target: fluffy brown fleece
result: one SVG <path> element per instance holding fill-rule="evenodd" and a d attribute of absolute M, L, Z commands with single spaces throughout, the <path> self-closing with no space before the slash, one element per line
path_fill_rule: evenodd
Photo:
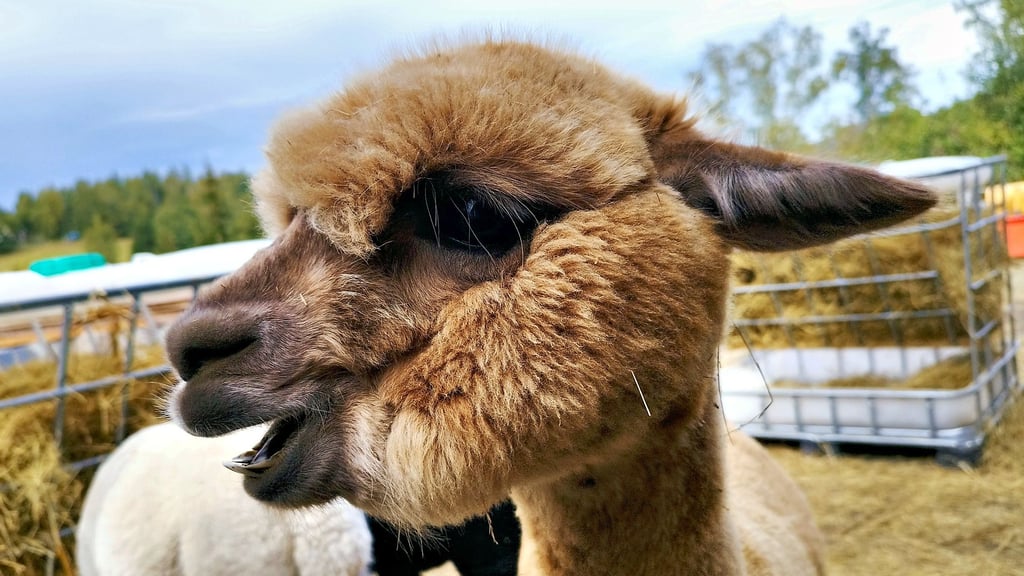
<path fill-rule="evenodd" d="M 864 170 L 716 142 L 697 132 L 682 103 L 612 73 L 593 61 L 533 43 L 489 39 L 448 47 L 437 45 L 357 80 L 327 101 L 286 118 L 274 132 L 267 152 L 270 164 L 254 183 L 260 210 L 277 241 L 234 274 L 204 292 L 168 336 L 169 354 L 184 379 L 172 399 L 172 413 L 195 434 L 215 435 L 262 421 L 276 421 L 269 436 L 237 465 L 252 496 L 282 506 L 314 505 L 339 495 L 391 522 L 412 527 L 456 522 L 485 510 L 511 492 L 524 523 L 522 574 L 816 574 L 822 570 L 822 543 L 802 494 L 756 443 L 726 428 L 716 399 L 715 358 L 724 320 L 730 245 L 770 251 L 812 245 L 897 222 L 927 209 L 934 201 L 929 191 Z"/>

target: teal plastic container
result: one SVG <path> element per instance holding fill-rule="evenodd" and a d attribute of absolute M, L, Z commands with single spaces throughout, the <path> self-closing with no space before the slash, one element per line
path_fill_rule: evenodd
<path fill-rule="evenodd" d="M 38 260 L 30 264 L 29 269 L 43 276 L 52 276 L 61 274 L 72 271 L 104 266 L 106 262 L 102 254 L 94 252 L 71 255 Z"/>

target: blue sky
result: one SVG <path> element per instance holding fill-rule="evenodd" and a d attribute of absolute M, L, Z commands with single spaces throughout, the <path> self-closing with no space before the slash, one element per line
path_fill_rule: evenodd
<path fill-rule="evenodd" d="M 747 41 L 781 15 L 798 25 L 812 25 L 824 34 L 826 55 L 845 46 L 847 28 L 865 18 L 875 27 L 887 26 L 903 60 L 918 71 L 917 82 L 930 108 L 941 106 L 968 93 L 963 74 L 977 43 L 949 2 L 938 0 L 699 0 L 554 2 L 550 0 L 399 2 L 296 0 L 269 2 L 253 0 L 0 0 L 0 208 L 11 209 L 19 191 L 72 184 L 77 178 L 93 179 L 187 166 L 197 170 L 207 163 L 219 170 L 255 170 L 262 162 L 261 148 L 271 121 L 285 109 L 323 96 L 343 86 L 346 76 L 371 68 L 396 50 L 430 36 L 488 26 L 568 39 L 580 49 L 665 91 L 687 92 L 687 76 L 706 42 Z"/>

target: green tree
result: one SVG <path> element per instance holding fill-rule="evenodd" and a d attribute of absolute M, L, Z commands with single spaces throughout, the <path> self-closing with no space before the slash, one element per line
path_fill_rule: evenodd
<path fill-rule="evenodd" d="M 176 170 L 171 170 L 163 180 L 161 186 L 162 192 L 162 196 L 158 204 L 162 205 L 172 200 L 186 195 L 187 191 L 187 187 L 191 184 L 191 180 L 187 173 L 184 176 Z"/>
<path fill-rule="evenodd" d="M 78 180 L 71 189 L 67 189 L 67 207 L 66 211 L 69 231 L 83 232 L 91 225 L 94 215 L 100 212 L 100 203 L 95 186 L 91 183 L 84 180 Z"/>
<path fill-rule="evenodd" d="M 102 219 L 99 214 L 94 214 L 91 224 L 84 232 L 82 237 L 86 250 L 90 252 L 97 252 L 103 255 L 108 262 L 112 262 L 116 261 L 117 255 L 116 247 L 118 236 L 113 226 Z"/>
<path fill-rule="evenodd" d="M 19 243 L 27 242 L 34 234 L 33 225 L 33 214 L 35 210 L 35 198 L 30 192 L 21 192 L 18 197 L 14 215 L 14 222 L 16 233 L 19 239 Z"/>
<path fill-rule="evenodd" d="M 879 116 L 893 112 L 896 108 L 909 106 L 915 93 L 912 83 L 913 70 L 899 61 L 897 50 L 894 46 L 886 45 L 889 29 L 882 27 L 875 36 L 868 22 L 862 21 L 849 29 L 848 35 L 852 48 L 848 51 L 840 51 L 832 58 L 832 76 L 834 80 L 848 81 L 853 86 L 857 95 L 855 107 L 859 122 L 864 126 Z"/>
<path fill-rule="evenodd" d="M 196 240 L 198 244 L 211 244 L 225 242 L 228 238 L 232 218 L 230 204 L 234 199 L 227 194 L 221 185 L 221 181 L 213 171 L 211 167 L 207 166 L 202 176 L 191 188 L 189 195 L 189 202 L 198 219 L 199 226 Z"/>
<path fill-rule="evenodd" d="M 702 63 L 700 68 L 689 73 L 689 77 L 696 91 L 705 101 L 708 115 L 728 121 L 738 121 L 740 113 L 737 109 L 741 96 L 736 89 L 736 73 L 733 67 L 737 48 L 731 44 L 721 43 L 709 43 L 705 47 L 700 59 Z"/>
<path fill-rule="evenodd" d="M 12 252 L 17 248 L 19 243 L 18 239 L 16 221 L 16 215 L 0 210 L 0 254 L 4 254 Z"/>
<path fill-rule="evenodd" d="M 810 26 L 796 27 L 781 18 L 768 28 L 756 39 L 738 46 L 727 44 L 708 44 L 702 55 L 702 66 L 689 75 L 699 93 L 708 99 L 711 112 L 732 123 L 741 122 L 746 117 L 752 121 L 743 124 L 756 133 L 760 144 L 770 147 L 802 150 L 810 145 L 797 119 L 806 117 L 808 109 L 816 104 L 829 85 L 828 77 L 823 69 L 822 36 Z"/>
<path fill-rule="evenodd" d="M 1011 136 L 1000 124 L 988 116 L 975 99 L 956 102 L 929 115 L 909 106 L 901 106 L 889 113 L 875 117 L 866 124 L 854 123 L 845 124 L 835 123 L 826 128 L 822 149 L 825 154 L 858 161 L 873 162 L 945 155 L 993 155 L 1005 150 Z"/>
<path fill-rule="evenodd" d="M 177 194 L 167 197 L 165 202 L 157 209 L 153 225 L 154 243 L 154 251 L 158 253 L 173 251 L 196 246 L 199 237 L 197 216 L 184 195 Z"/>
<path fill-rule="evenodd" d="M 152 216 L 142 219 L 137 220 L 131 232 L 132 244 L 132 252 L 152 252 L 156 250 L 155 224 L 155 210 Z"/>
<path fill-rule="evenodd" d="M 57 190 L 53 188 L 48 188 L 40 192 L 35 201 L 31 215 L 32 221 L 32 227 L 37 236 L 42 239 L 58 239 L 65 232 L 63 224 L 64 210 L 64 196 Z"/>
<path fill-rule="evenodd" d="M 249 185 L 249 176 L 243 173 L 223 174 L 220 180 L 223 193 L 231 199 L 229 204 L 231 211 L 228 240 L 245 240 L 260 237 L 262 233 L 261 226 L 255 212 L 254 203 Z"/>
<path fill-rule="evenodd" d="M 164 183 L 158 174 L 150 171 L 145 171 L 138 179 L 141 183 L 142 188 L 151 196 L 151 201 L 154 206 L 158 206 L 163 203 L 164 193 Z"/>
<path fill-rule="evenodd" d="M 95 183 L 93 187 L 95 191 L 96 207 L 96 212 L 100 214 L 103 220 L 113 226 L 119 236 L 130 236 L 132 223 L 136 216 L 135 211 L 137 207 L 133 203 L 131 198 L 127 197 L 123 182 L 115 176 Z"/>
<path fill-rule="evenodd" d="M 956 0 L 955 7 L 967 14 L 967 25 L 976 31 L 982 49 L 974 59 L 970 76 L 979 88 L 976 100 L 992 119 L 1002 124 L 1003 129 L 1011 135 L 1005 150 L 1009 157 L 1009 178 L 1024 178 L 1024 0 Z"/>
<path fill-rule="evenodd" d="M 132 238 L 132 252 L 150 252 L 154 250 L 155 244 L 153 225 L 156 208 L 156 197 L 150 185 L 144 177 L 133 177 L 124 181 L 121 185 L 125 215 L 122 224 L 124 231 L 118 233 Z"/>
<path fill-rule="evenodd" d="M 985 156 L 998 154 L 1006 151 L 1019 136 L 1007 131 L 1000 121 L 987 113 L 977 98 L 957 102 L 930 115 L 928 129 L 923 138 L 926 149 L 926 155 L 970 155 Z"/>
<path fill-rule="evenodd" d="M 987 91 L 1005 94 L 1011 92 L 1013 88 L 1024 76 L 1024 0 L 956 0 L 954 4 L 957 10 L 967 13 L 967 25 L 975 30 L 980 40 L 981 50 L 975 57 L 970 75 L 973 80 Z"/>
<path fill-rule="evenodd" d="M 93 231 L 110 226 L 118 238 L 131 237 L 133 251 L 167 252 L 203 244 L 253 238 L 260 236 L 260 227 L 253 211 L 248 175 L 243 173 L 217 173 L 208 166 L 198 181 L 193 181 L 186 170 L 172 170 L 164 177 L 148 171 L 139 176 L 123 178 L 116 175 L 97 182 L 80 180 L 70 187 L 45 189 L 37 195 L 26 192 L 20 195 L 14 213 L 1 217 L 13 231 L 17 243 L 58 237 L 71 231 Z"/>

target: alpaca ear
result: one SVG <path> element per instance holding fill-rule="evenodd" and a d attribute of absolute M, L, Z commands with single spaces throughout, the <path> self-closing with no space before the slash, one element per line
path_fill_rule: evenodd
<path fill-rule="evenodd" d="M 735 247 L 759 251 L 780 251 L 826 244 L 848 236 L 893 225 L 924 212 L 937 202 L 934 193 L 920 185 L 885 176 L 872 170 L 836 163 L 816 161 L 757 148 L 723 143 L 702 138 L 690 129 L 673 134 L 670 130 L 653 143 L 652 152 L 661 181 L 675 188 L 689 205 L 706 213 L 717 221 L 717 232 Z"/>

